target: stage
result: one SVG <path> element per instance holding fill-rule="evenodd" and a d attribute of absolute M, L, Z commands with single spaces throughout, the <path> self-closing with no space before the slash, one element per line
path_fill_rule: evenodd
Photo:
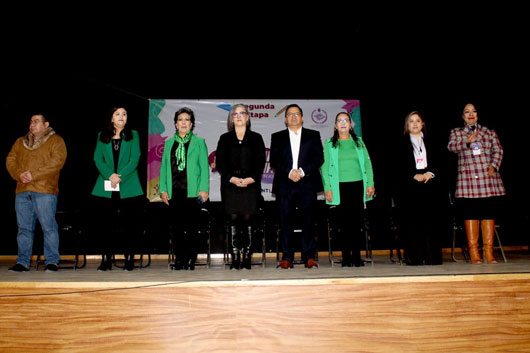
<path fill-rule="evenodd" d="M 0 266 L 0 352 L 24 352 L 37 351 L 60 352 L 129 351 L 238 352 L 445 352 L 527 352 L 530 345 L 530 256 L 527 250 L 505 251 L 509 262 L 496 264 L 471 265 L 463 261 L 453 262 L 446 252 L 443 265 L 414 267 L 392 263 L 387 253 L 376 253 L 373 263 L 360 268 L 343 268 L 336 264 L 332 268 L 325 253 L 320 255 L 320 269 L 307 269 L 301 264 L 290 270 L 275 269 L 275 257 L 268 257 L 266 267 L 253 266 L 252 270 L 230 270 L 222 264 L 222 258 L 214 257 L 211 268 L 197 267 L 195 271 L 169 271 L 166 256 L 154 256 L 150 267 L 127 272 L 117 269 L 107 272 L 97 272 L 98 258 L 89 258 L 86 268 L 75 270 L 61 270 L 56 273 L 32 270 L 23 274 L 6 271 L 14 262 L 13 258 L 2 257 Z"/>

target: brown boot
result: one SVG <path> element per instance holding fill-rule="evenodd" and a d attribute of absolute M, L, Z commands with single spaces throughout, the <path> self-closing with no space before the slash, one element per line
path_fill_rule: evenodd
<path fill-rule="evenodd" d="M 483 241 L 483 246 L 484 258 L 487 263 L 497 263 L 493 254 L 494 239 L 495 231 L 495 221 L 491 219 L 481 221 L 481 226 Z"/>
<path fill-rule="evenodd" d="M 470 253 L 471 263 L 476 264 L 482 263 L 478 249 L 479 227 L 479 220 L 465 220 L 464 222 L 468 241 L 469 255 Z"/>

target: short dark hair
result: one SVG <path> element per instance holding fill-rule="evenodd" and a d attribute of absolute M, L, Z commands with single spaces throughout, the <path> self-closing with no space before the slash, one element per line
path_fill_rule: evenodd
<path fill-rule="evenodd" d="M 302 116 L 303 116 L 303 111 L 301 107 L 299 105 L 295 104 L 290 104 L 286 107 L 285 112 L 285 118 L 287 115 L 287 111 L 291 108 L 295 107 L 299 109 Z"/>
<path fill-rule="evenodd" d="M 37 116 L 41 116 L 43 120 L 43 124 L 45 122 L 49 122 L 49 121 L 46 117 L 46 115 L 42 112 L 36 111 L 38 112 L 34 112 L 30 114 L 30 117 Z"/>
<path fill-rule="evenodd" d="M 176 124 L 178 120 L 178 116 L 182 114 L 183 113 L 187 113 L 189 116 L 190 114 L 190 121 L 192 124 L 190 132 L 191 130 L 192 132 L 195 126 L 195 118 L 194 113 L 191 109 L 187 107 L 183 107 L 176 111 L 174 117 L 174 124 Z"/>

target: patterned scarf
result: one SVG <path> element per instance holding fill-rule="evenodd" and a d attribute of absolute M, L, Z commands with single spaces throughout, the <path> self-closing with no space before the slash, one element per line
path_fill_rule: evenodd
<path fill-rule="evenodd" d="M 190 140 L 192 136 L 192 132 L 188 132 L 183 138 L 178 135 L 178 133 L 175 134 L 175 141 L 179 144 L 176 150 L 175 155 L 178 168 L 179 171 L 183 171 L 186 167 L 186 151 L 185 144 Z"/>

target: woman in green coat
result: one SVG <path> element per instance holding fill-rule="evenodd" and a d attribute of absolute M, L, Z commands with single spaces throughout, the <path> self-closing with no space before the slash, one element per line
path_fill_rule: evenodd
<path fill-rule="evenodd" d="M 171 225 L 173 237 L 173 249 L 176 259 L 171 269 L 178 270 L 185 269 L 194 270 L 197 253 L 197 226 L 201 205 L 209 199 L 209 170 L 207 146 L 204 139 L 194 135 L 192 131 L 195 125 L 195 118 L 192 110 L 186 107 L 180 109 L 175 113 L 174 120 L 176 131 L 174 138 L 166 140 L 161 163 L 159 189 L 162 201 L 169 207 Z"/>
<path fill-rule="evenodd" d="M 360 255 L 360 244 L 363 236 L 360 231 L 363 226 L 364 203 L 372 199 L 375 192 L 371 161 L 365 145 L 361 138 L 355 135 L 350 117 L 347 113 L 343 112 L 336 115 L 333 137 L 327 139 L 324 148 L 324 161 L 321 172 L 327 205 L 336 205 L 336 225 L 339 230 L 339 241 L 342 252 L 342 266 L 363 266 Z"/>
<path fill-rule="evenodd" d="M 111 123 L 99 134 L 94 154 L 94 161 L 98 171 L 98 178 L 91 194 L 95 196 L 96 209 L 100 214 L 98 225 L 103 226 L 96 232 L 99 236 L 99 245 L 102 255 L 102 261 L 97 271 L 112 270 L 112 256 L 119 248 L 124 250 L 125 258 L 124 270 L 130 271 L 134 270 L 134 255 L 138 236 L 139 222 L 140 218 L 138 212 L 142 209 L 143 193 L 139 178 L 137 169 L 141 153 L 138 133 L 130 128 L 127 122 L 127 110 L 122 107 L 112 108 Z"/>

